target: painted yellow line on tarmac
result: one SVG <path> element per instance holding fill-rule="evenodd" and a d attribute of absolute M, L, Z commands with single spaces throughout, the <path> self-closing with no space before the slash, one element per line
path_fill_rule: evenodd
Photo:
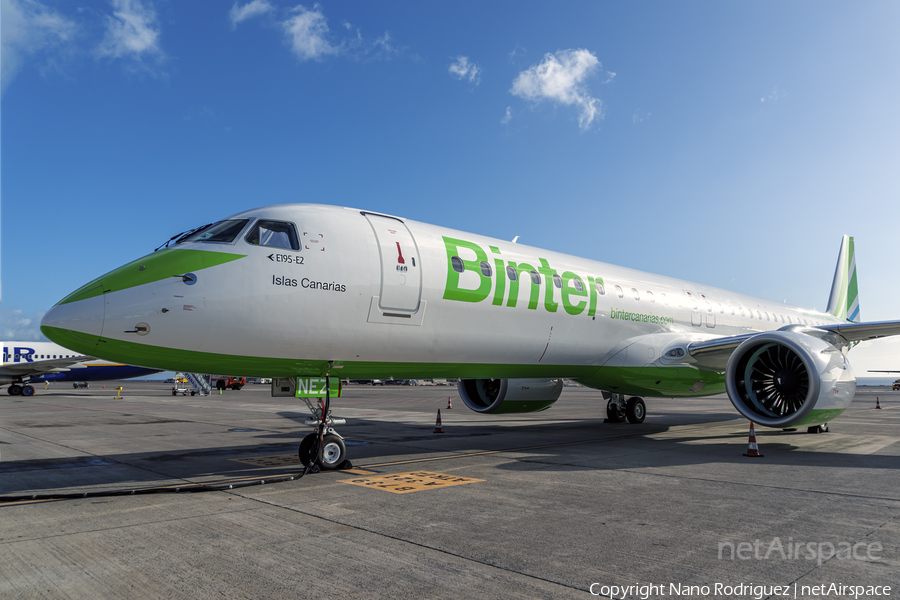
<path fill-rule="evenodd" d="M 232 461 L 258 466 L 276 466 L 299 465 L 300 463 L 298 455 L 289 454 L 287 455 L 279 455 L 249 458 L 240 458 L 228 459 Z"/>

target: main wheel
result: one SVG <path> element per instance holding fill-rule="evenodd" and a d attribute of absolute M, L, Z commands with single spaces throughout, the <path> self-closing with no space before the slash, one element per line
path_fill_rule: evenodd
<path fill-rule="evenodd" d="M 13 384 L 9 386 L 7 390 L 9 395 L 20 395 L 22 391 L 22 386 L 21 386 L 17 384 Z"/>
<path fill-rule="evenodd" d="M 323 439 L 322 459 L 319 466 L 324 470 L 332 470 L 338 468 L 344 463 L 346 456 L 346 448 L 342 439 L 334 434 L 326 434 Z"/>
<path fill-rule="evenodd" d="M 621 410 L 618 404 L 612 400 L 610 400 L 607 405 L 607 418 L 609 422 L 617 423 L 624 422 L 626 417 L 625 411 Z"/>
<path fill-rule="evenodd" d="M 626 417 L 629 423 L 636 424 L 642 423 L 645 419 L 646 415 L 646 408 L 643 399 L 639 397 L 632 397 L 627 401 L 626 408 Z"/>
<path fill-rule="evenodd" d="M 21 393 L 21 395 L 29 397 L 34 395 L 35 391 L 34 387 L 30 385 L 26 385 L 22 388 Z"/>

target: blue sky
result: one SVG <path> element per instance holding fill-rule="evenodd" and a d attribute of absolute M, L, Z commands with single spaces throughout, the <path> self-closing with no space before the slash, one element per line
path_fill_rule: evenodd
<path fill-rule="evenodd" d="M 605 2 L 297 3 L 272 0 L 227 2 L 2 0 L 2 105 L 0 109 L 0 278 L 0 338 L 37 337 L 40 314 L 80 284 L 148 252 L 180 231 L 256 206 L 292 202 L 316 202 L 361 207 L 533 245 L 823 310 L 842 234 L 855 235 L 863 320 L 900 319 L 898 273 L 900 204 L 900 6 L 897 2 L 617 3 Z M 857 368 L 900 368 L 900 343 L 884 343 L 867 354 L 858 348 Z"/>

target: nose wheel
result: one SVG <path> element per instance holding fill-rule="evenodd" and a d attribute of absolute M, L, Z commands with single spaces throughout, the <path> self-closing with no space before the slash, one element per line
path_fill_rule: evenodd
<path fill-rule="evenodd" d="M 318 456 L 318 433 L 313 433 L 306 436 L 300 444 L 298 452 L 301 464 L 306 467 L 314 463 L 322 470 L 332 470 L 340 468 L 351 468 L 344 463 L 350 464 L 346 459 L 346 447 L 342 438 L 335 433 L 329 433 L 323 436 L 320 456 Z"/>

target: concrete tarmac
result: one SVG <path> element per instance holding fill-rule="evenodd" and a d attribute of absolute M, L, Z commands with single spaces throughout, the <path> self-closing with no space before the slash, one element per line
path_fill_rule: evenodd
<path fill-rule="evenodd" d="M 334 414 L 349 421 L 337 430 L 346 438 L 354 470 L 327 472 L 271 483 L 298 472 L 297 444 L 312 430 L 302 424 L 308 413 L 300 400 L 270 397 L 267 385 L 207 396 L 171 396 L 171 384 L 123 381 L 76 391 L 61 382 L 31 398 L 0 396 L 0 547 L 0 598 L 590 598 L 592 593 L 616 597 L 852 598 L 854 593 L 826 586 L 874 586 L 858 597 L 897 597 L 900 589 L 900 392 L 861 387 L 852 406 L 823 435 L 756 429 L 762 458 L 747 458 L 748 426 L 724 396 L 702 399 L 647 399 L 648 417 L 642 425 L 604 424 L 605 404 L 595 390 L 568 386 L 552 409 L 531 415 L 483 416 L 465 408 L 453 387 L 346 386 L 344 397 L 333 401 Z M 199 482 L 225 489 L 190 493 Z M 444 434 L 432 433 L 440 407 Z M 123 399 L 115 399 L 115 385 L 124 385 Z M 656 588 L 609 589 L 636 585 Z"/>

